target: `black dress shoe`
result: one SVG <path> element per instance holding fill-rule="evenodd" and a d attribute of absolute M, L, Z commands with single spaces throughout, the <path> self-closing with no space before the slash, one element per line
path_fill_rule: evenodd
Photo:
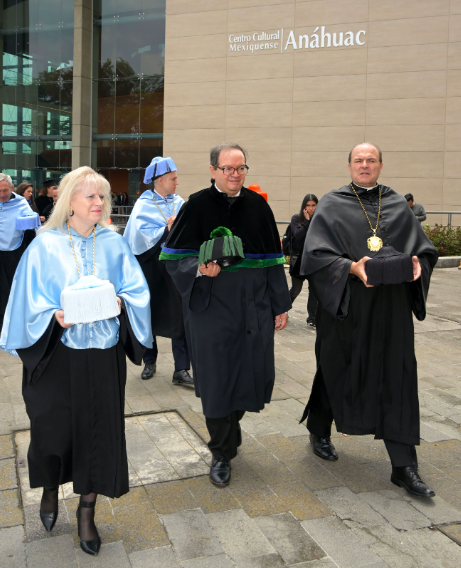
<path fill-rule="evenodd" d="M 51 532 L 57 520 L 58 516 L 58 512 L 57 503 L 56 504 L 56 510 L 52 512 L 48 513 L 44 511 L 41 507 L 39 512 L 41 521 L 45 528 L 47 532 Z M 50 491 L 57 491 L 59 487 L 53 488 L 45 488 L 44 486 L 43 493 Z"/>
<path fill-rule="evenodd" d="M 315 327 L 315 320 L 311 318 L 308 317 L 306 320 L 307 325 L 312 326 L 310 327 Z"/>
<path fill-rule="evenodd" d="M 93 556 L 97 556 L 99 552 L 101 545 L 101 540 L 98 533 L 96 528 L 97 536 L 91 540 L 80 540 L 80 546 L 83 551 L 88 554 Z M 80 500 L 79 505 L 76 512 L 77 520 L 78 535 L 80 538 L 80 508 L 95 508 L 96 501 L 91 502 L 87 502 Z"/>
<path fill-rule="evenodd" d="M 402 467 L 392 468 L 391 482 L 397 486 L 405 488 L 407 492 L 413 495 L 423 497 L 435 497 L 435 492 L 426 485 L 422 480 L 419 475 L 417 466 L 406 466 Z"/>
<path fill-rule="evenodd" d="M 180 370 L 174 372 L 172 382 L 174 384 L 184 384 L 193 385 L 194 381 L 187 370 Z"/>
<path fill-rule="evenodd" d="M 312 434 L 309 435 L 311 445 L 313 450 L 314 454 L 323 459 L 333 461 L 337 460 L 338 456 L 330 438 L 322 438 Z"/>
<path fill-rule="evenodd" d="M 231 467 L 229 462 L 221 459 L 217 459 L 213 457 L 212 463 L 209 476 L 211 483 L 219 487 L 224 487 L 228 485 L 230 481 L 231 475 Z"/>
<path fill-rule="evenodd" d="M 144 368 L 141 375 L 142 380 L 146 380 L 152 378 L 152 377 L 156 371 L 156 363 L 151 364 L 147 363 Z"/>

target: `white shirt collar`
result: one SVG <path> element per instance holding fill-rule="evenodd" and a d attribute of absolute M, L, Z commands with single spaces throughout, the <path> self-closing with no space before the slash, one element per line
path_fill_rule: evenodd
<path fill-rule="evenodd" d="M 218 192 L 223 193 L 216 185 L 214 182 L 213 185 Z M 238 197 L 240 195 L 241 191 L 241 190 L 234 196 L 228 196 L 231 197 Z"/>
<path fill-rule="evenodd" d="M 359 185 L 354 182 L 353 182 L 355 186 L 361 189 L 366 189 L 364 190 L 370 191 L 375 189 L 379 187 L 379 184 L 378 184 L 371 188 L 367 188 Z"/>

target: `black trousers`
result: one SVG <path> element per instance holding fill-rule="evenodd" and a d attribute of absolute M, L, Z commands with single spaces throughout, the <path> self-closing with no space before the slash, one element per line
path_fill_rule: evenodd
<path fill-rule="evenodd" d="M 307 422 L 307 428 L 309 432 L 319 437 L 328 438 L 331 436 L 331 427 L 333 420 L 333 414 L 328 395 L 323 379 L 316 377 L 309 403 L 310 404 Z M 393 467 L 418 466 L 416 450 L 414 445 L 388 440 L 383 440 L 384 442 Z"/>
<path fill-rule="evenodd" d="M 210 439 L 208 446 L 214 457 L 218 459 L 229 461 L 237 456 L 237 448 L 242 444 L 242 436 L 239 422 L 243 417 L 246 411 L 240 411 L 236 410 L 227 416 L 220 418 L 210 418 L 206 417 L 206 423 L 208 431 L 210 435 Z"/>
<path fill-rule="evenodd" d="M 293 303 L 296 298 L 300 293 L 304 284 L 304 280 L 296 277 L 292 275 L 291 278 L 292 282 L 292 286 L 289 292 L 290 294 L 290 298 Z M 309 292 L 307 306 L 307 311 L 309 319 L 315 320 L 315 318 L 317 307 L 317 299 L 309 287 Z"/>
<path fill-rule="evenodd" d="M 172 350 L 175 366 L 175 371 L 186 370 L 190 370 L 190 358 L 186 338 L 182 338 L 180 339 L 172 339 Z M 158 348 L 156 340 L 154 336 L 154 341 L 153 348 L 150 349 L 146 349 L 143 359 L 144 364 L 155 364 L 158 356 Z"/>

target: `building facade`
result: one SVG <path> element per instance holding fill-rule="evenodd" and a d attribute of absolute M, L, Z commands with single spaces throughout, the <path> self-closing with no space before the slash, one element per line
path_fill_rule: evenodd
<path fill-rule="evenodd" d="M 179 168 L 180 193 L 185 197 L 209 184 L 209 148 L 222 140 L 236 141 L 248 150 L 249 183 L 259 183 L 267 193 L 277 220 L 290 219 L 306 193 L 321 195 L 348 182 L 347 155 L 352 146 L 368 139 L 378 144 L 385 154 L 382 181 L 402 193 L 410 192 L 429 210 L 461 210 L 461 0 L 170 0 L 77 0 L 73 3 L 65 0 L 4 0 L 0 18 L 4 49 L 0 100 L 2 104 L 2 170 L 15 173 L 17 182 L 29 176 L 37 182 L 83 164 L 91 164 L 109 178 L 116 192 L 129 188 L 132 194 L 139 188 L 144 169 L 154 155 L 172 155 Z M 447 219 L 431 216 L 431 223 Z"/>

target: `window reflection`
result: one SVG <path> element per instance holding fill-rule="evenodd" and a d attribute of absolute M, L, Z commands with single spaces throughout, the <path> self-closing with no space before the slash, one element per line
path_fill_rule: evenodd
<path fill-rule="evenodd" d="M 4 0 L 0 4 L 0 23 L 2 34 L 2 84 L 0 82 L 2 171 L 10 171 L 15 184 L 31 180 L 39 188 L 44 179 L 52 177 L 57 179 L 71 167 L 73 52 L 73 35 L 74 3 L 67 0 Z"/>

